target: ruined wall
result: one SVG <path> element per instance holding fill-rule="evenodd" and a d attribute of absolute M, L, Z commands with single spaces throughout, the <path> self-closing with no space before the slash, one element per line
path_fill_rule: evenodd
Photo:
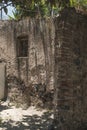
<path fill-rule="evenodd" d="M 21 58 L 18 65 L 20 64 L 20 69 L 20 73 L 22 78 L 25 76 L 26 81 L 24 81 L 29 83 L 27 84 L 37 84 L 41 83 L 43 84 L 45 83 L 47 87 L 47 89 L 52 88 L 53 88 L 53 76 L 54 54 L 54 35 L 55 35 L 54 31 L 54 27 L 52 19 L 28 19 L 28 18 L 25 20 L 23 20 L 16 23 L 15 26 L 16 38 L 20 36 L 27 35 L 28 35 L 28 58 L 26 62 L 25 60 L 27 59 Z M 24 67 L 23 66 L 23 62 L 24 63 L 26 67 Z M 24 70 L 24 68 L 28 68 L 25 70 Z M 21 72 L 23 70 L 25 71 L 23 72 Z M 22 66 L 23 68 L 22 70 Z"/>
<path fill-rule="evenodd" d="M 8 21 L 0 21 L 0 60 L 1 64 L 2 62 L 6 64 L 6 72 L 8 76 L 9 74 L 12 75 L 14 74 L 16 76 L 18 75 L 17 72 L 18 74 L 17 69 L 17 62 L 16 53 L 16 49 L 14 37 L 14 32 L 13 25 L 14 27 L 14 22 Z"/>
<path fill-rule="evenodd" d="M 22 20 L 15 22 L 17 21 L 0 21 L 0 60 L 1 62 L 5 62 L 6 64 L 7 77 L 15 76 L 22 79 L 25 83 L 25 85 L 36 84 L 45 84 L 47 89 L 47 90 L 52 89 L 53 89 L 53 76 L 54 52 L 54 38 L 55 34 L 54 31 L 54 27 L 53 20 L 51 19 L 31 19 L 27 18 Z M 22 36 L 27 36 L 28 38 L 28 56 L 26 57 L 17 57 L 18 41 L 18 37 L 24 37 Z"/>
<path fill-rule="evenodd" d="M 87 31 L 87 16 L 81 14 L 76 12 L 74 9 L 65 9 L 55 21 L 55 35 L 56 33 L 55 40 L 55 72 L 54 70 L 55 76 L 55 102 L 55 116 L 56 130 L 81 130 L 85 129 L 85 125 L 87 121 L 87 102 L 86 104 L 87 96 L 87 35 L 86 37 Z"/>
<path fill-rule="evenodd" d="M 87 102 L 86 104 L 87 96 L 87 91 L 86 87 L 87 81 L 87 55 L 86 57 L 87 51 L 87 36 L 86 38 L 87 30 L 87 16 L 81 14 L 76 12 L 74 9 L 66 9 L 61 13 L 59 17 L 54 19 L 54 23 L 52 19 L 32 19 L 32 20 L 28 18 L 20 21 L 14 22 L 16 21 L 0 21 L 0 61 L 6 63 L 6 68 L 8 78 L 9 77 L 8 75 L 17 77 L 23 79 L 26 84 L 26 85 L 35 84 L 45 83 L 47 87 L 46 86 L 47 90 L 54 88 L 53 87 L 53 79 L 55 78 L 54 87 L 55 85 L 55 93 L 54 106 L 55 112 L 54 116 L 57 129 L 58 130 L 73 130 L 78 129 L 80 130 L 81 126 L 80 125 L 87 120 Z M 17 56 L 18 41 L 18 37 L 24 36 L 28 35 L 28 57 L 26 58 L 20 57 L 19 59 Z M 54 48 L 55 50 L 55 57 L 54 54 Z M 54 64 L 55 61 L 55 66 Z M 13 78 L 12 81 L 13 83 Z"/>

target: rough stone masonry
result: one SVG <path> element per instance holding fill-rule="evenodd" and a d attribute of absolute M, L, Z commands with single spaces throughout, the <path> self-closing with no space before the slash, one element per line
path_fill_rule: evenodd
<path fill-rule="evenodd" d="M 87 15 L 83 15 L 80 13 L 76 13 L 75 9 L 71 8 L 73 9 L 66 9 L 62 12 L 61 13 L 59 17 L 55 19 L 55 65 L 54 69 L 55 85 L 55 93 L 54 91 L 55 99 L 55 118 L 56 130 L 83 130 L 87 129 Z"/>
<path fill-rule="evenodd" d="M 46 84 L 46 91 L 54 88 L 54 115 L 55 121 L 54 119 L 56 130 L 82 130 L 81 125 L 87 121 L 87 79 L 87 38 L 86 33 L 87 35 L 87 16 L 80 13 L 76 13 L 75 9 L 65 9 L 60 15 L 60 16 L 54 19 L 31 19 L 27 18 L 19 21 L 0 21 L 0 63 L 4 62 L 6 65 L 6 77 L 16 77 L 20 79 L 24 82 L 26 86 L 30 84 Z"/>

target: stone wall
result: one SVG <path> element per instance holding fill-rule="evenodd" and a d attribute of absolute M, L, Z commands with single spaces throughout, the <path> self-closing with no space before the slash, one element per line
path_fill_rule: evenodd
<path fill-rule="evenodd" d="M 0 62 L 5 64 L 6 68 L 6 85 L 5 96 L 3 97 L 6 97 L 8 92 L 8 97 L 10 100 L 11 103 L 12 101 L 15 105 L 19 106 L 22 104 L 24 105 L 25 103 L 29 105 L 33 104 L 33 102 L 35 106 L 35 102 L 36 100 L 36 105 L 40 104 L 40 106 L 42 105 L 46 106 L 45 102 L 47 102 L 47 104 L 52 104 L 53 94 L 53 90 L 51 93 L 51 89 L 52 91 L 54 87 L 54 48 L 55 29 L 54 26 L 53 19 L 33 19 L 28 18 L 18 21 L 0 21 Z M 19 47 L 19 43 L 20 41 L 23 37 L 27 37 L 28 43 L 28 55 L 24 58 L 21 54 L 19 57 L 18 53 Z M 51 95 L 52 99 L 48 102 Z M 36 92 L 37 88 L 39 90 Z M 8 87 L 8 91 L 7 93 L 7 89 Z"/>
<path fill-rule="evenodd" d="M 49 90 L 54 88 L 55 90 L 54 108 L 55 113 L 54 115 L 55 121 L 53 121 L 57 124 L 55 124 L 57 130 L 74 130 L 81 129 L 81 124 L 87 120 L 87 107 L 86 103 L 87 97 L 87 91 L 86 87 L 87 81 L 87 55 L 86 57 L 87 51 L 87 43 L 86 45 L 87 39 L 86 35 L 87 33 L 87 16 L 80 13 L 78 13 L 73 9 L 66 9 L 62 12 L 61 12 L 60 16 L 54 19 L 55 20 L 49 19 L 31 19 L 27 18 L 16 22 L 17 21 L 0 21 L 0 62 L 5 62 L 6 66 L 6 73 L 7 79 L 13 83 L 13 79 L 16 77 L 17 83 L 20 79 L 24 81 L 22 82 L 21 82 L 23 89 L 27 86 L 31 86 L 34 84 L 38 84 L 39 86 L 45 84 L 46 86 L 46 90 L 49 91 Z M 25 59 L 25 57 L 18 57 L 17 55 L 18 43 L 18 38 L 24 37 L 22 36 L 27 36 L 28 38 L 28 55 Z M 14 82 L 14 87 L 15 85 L 15 80 Z M 55 56 L 54 54 L 55 51 Z"/>
<path fill-rule="evenodd" d="M 25 75 L 25 78 L 23 78 L 28 80 L 24 82 L 28 82 L 28 84 L 34 84 L 45 83 L 47 87 L 47 90 L 49 90 L 49 88 L 53 88 L 53 76 L 54 54 L 54 35 L 55 35 L 54 31 L 54 27 L 53 20 L 51 19 L 31 19 L 27 18 L 26 20 L 23 20 L 16 23 L 15 26 L 16 38 L 20 36 L 23 36 L 28 35 L 28 56 L 27 63 L 22 60 L 27 60 L 23 58 L 22 57 L 19 61 L 20 67 L 22 67 L 23 63 L 26 64 L 23 68 L 27 68 L 27 70 L 25 70 L 25 74 L 21 72 L 24 69 L 20 68 L 20 73 L 21 74 L 23 74 L 22 78 Z"/>
<path fill-rule="evenodd" d="M 17 61 L 16 54 L 16 49 L 14 37 L 14 33 L 13 24 L 14 26 L 13 22 L 9 21 L 0 21 L 0 62 L 4 62 L 6 64 L 6 68 L 7 76 L 8 74 L 13 75 L 13 74 L 17 76 L 18 75 L 17 72 L 18 74 L 17 69 L 17 63 L 16 65 Z"/>
<path fill-rule="evenodd" d="M 55 35 L 54 31 L 54 27 L 53 20 L 51 19 L 31 19 L 27 18 L 22 20 L 15 22 L 17 21 L 0 21 L 0 61 L 6 63 L 6 67 L 7 77 L 13 77 L 15 76 L 19 78 L 24 81 L 26 86 L 28 86 L 31 84 L 45 84 L 47 89 L 47 90 L 52 89 L 53 89 L 53 75 L 54 53 L 54 35 Z M 28 55 L 25 59 L 25 57 L 19 57 L 17 56 L 18 42 L 18 38 L 24 37 L 22 36 L 27 36 L 28 38 Z"/>
<path fill-rule="evenodd" d="M 62 12 L 61 13 L 59 17 L 55 19 L 55 65 L 54 71 L 55 75 L 54 74 L 55 80 L 55 100 L 55 116 L 56 130 L 82 130 L 87 128 L 84 124 L 84 123 L 87 124 L 87 102 L 86 104 L 87 96 L 87 68 L 86 70 L 87 66 L 87 35 L 86 37 L 87 31 L 87 16 L 83 15 L 80 13 L 76 13 L 75 9 L 71 8 L 73 9 L 66 9 Z"/>

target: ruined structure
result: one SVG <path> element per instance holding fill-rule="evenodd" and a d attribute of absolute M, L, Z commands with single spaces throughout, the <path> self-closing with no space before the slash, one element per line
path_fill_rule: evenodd
<path fill-rule="evenodd" d="M 23 95 L 30 96 L 30 92 L 32 96 L 33 90 L 31 89 L 35 89 L 35 90 L 39 88 L 39 92 L 38 92 L 40 99 L 42 98 L 44 92 L 42 91 L 48 92 L 48 94 L 50 90 L 53 90 L 54 86 L 53 74 L 54 70 L 54 44 L 55 30 L 54 26 L 53 21 L 52 19 L 31 19 L 27 18 L 19 21 L 0 21 L 0 64 L 2 64 L 4 63 L 6 67 L 6 89 L 8 85 L 8 87 L 11 88 L 10 91 L 9 96 L 12 101 L 15 100 L 17 101 L 15 102 L 21 102 L 22 105 L 23 103 L 23 99 L 20 99 L 24 96 Z M 37 93 L 33 96 L 36 97 Z M 30 102 L 29 98 L 26 99 Z M 45 96 L 47 97 L 47 93 L 46 94 Z M 41 87 L 42 85 L 42 89 L 41 91 Z M 3 91 L 3 89 L 0 90 Z M 45 100 L 45 99 L 41 99 L 43 100 Z M 44 90 L 43 88 L 44 86 Z"/>
<path fill-rule="evenodd" d="M 30 84 L 44 84 L 47 86 L 47 90 L 49 89 L 53 89 L 53 65 L 54 59 L 53 61 L 54 55 L 54 34 L 55 36 L 54 30 L 54 26 L 52 20 L 53 19 L 31 19 L 27 18 L 27 19 L 19 21 L 0 21 L 0 61 L 6 63 L 6 74 L 7 78 L 9 75 L 10 77 L 15 76 L 23 80 L 26 86 L 27 86 Z"/>
<path fill-rule="evenodd" d="M 86 127 L 85 124 L 87 125 L 87 102 L 86 103 L 87 97 L 87 51 L 87 35 L 86 37 L 87 31 L 87 15 L 83 15 L 80 13 L 76 13 L 75 9 L 65 9 L 55 21 L 55 35 L 56 33 L 55 40 L 55 72 L 54 70 L 55 76 L 55 102 L 55 122 L 57 126 L 56 130 L 83 130 L 87 129 L 87 126 Z"/>
<path fill-rule="evenodd" d="M 16 77 L 23 80 L 26 86 L 28 86 L 31 84 L 46 84 L 46 92 L 54 88 L 54 106 L 55 112 L 54 116 L 55 120 L 55 130 L 74 130 L 81 129 L 80 125 L 87 121 L 87 105 L 86 101 L 87 97 L 87 91 L 86 87 L 87 77 L 87 62 L 86 58 L 87 50 L 87 35 L 86 37 L 87 31 L 87 16 L 80 14 L 82 13 L 78 13 L 73 9 L 65 9 L 60 15 L 59 17 L 52 19 L 32 19 L 27 18 L 20 21 L 0 21 L 0 59 L 1 63 L 5 62 L 6 66 L 6 77 Z M 55 46 L 55 51 L 54 50 Z"/>

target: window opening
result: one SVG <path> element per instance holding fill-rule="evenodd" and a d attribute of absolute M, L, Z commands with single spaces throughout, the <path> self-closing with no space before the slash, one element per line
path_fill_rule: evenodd
<path fill-rule="evenodd" d="M 17 55 L 18 53 L 18 57 L 28 57 L 28 37 L 22 37 L 18 38 L 18 46 L 17 49 L 18 47 L 17 51 L 18 49 Z"/>

